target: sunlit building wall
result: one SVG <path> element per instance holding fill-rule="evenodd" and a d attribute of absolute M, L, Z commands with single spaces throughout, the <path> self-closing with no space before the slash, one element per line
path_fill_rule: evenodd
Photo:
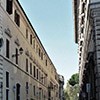
<path fill-rule="evenodd" d="M 60 100 L 59 97 L 59 85 L 58 74 L 56 69 L 54 65 L 48 55 L 40 40 L 35 31 L 31 23 L 25 13 L 23 9 L 18 0 L 0 0 L 0 100 Z"/>

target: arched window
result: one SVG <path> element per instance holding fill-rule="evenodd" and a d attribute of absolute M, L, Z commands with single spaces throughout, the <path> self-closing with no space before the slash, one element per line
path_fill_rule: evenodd
<path fill-rule="evenodd" d="M 18 82 L 16 85 L 16 100 L 20 100 L 20 88 L 21 86 Z"/>

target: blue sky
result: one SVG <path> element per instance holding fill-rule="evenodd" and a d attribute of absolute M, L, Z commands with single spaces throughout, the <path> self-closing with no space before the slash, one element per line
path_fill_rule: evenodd
<path fill-rule="evenodd" d="M 56 68 L 58 73 L 64 76 L 65 80 L 65 85 L 67 81 L 70 77 L 71 77 L 71 75 L 77 72 L 78 72 L 78 63 L 77 44 L 75 44 L 74 39 L 74 26 L 73 17 L 72 4 L 72 0 L 19 0 L 28 17 L 37 33 L 49 56 L 54 64 Z"/>

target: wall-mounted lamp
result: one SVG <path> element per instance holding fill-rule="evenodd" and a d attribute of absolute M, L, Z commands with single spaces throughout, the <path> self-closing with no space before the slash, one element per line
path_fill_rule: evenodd
<path fill-rule="evenodd" d="M 12 55 L 12 57 L 15 57 L 23 54 L 23 50 L 22 46 L 19 50 L 19 54 L 17 54 L 17 53 Z"/>
<path fill-rule="evenodd" d="M 19 50 L 19 53 L 22 54 L 23 53 L 23 49 L 22 46 Z"/>
<path fill-rule="evenodd" d="M 40 88 L 39 86 L 39 90 L 42 90 L 41 86 Z"/>

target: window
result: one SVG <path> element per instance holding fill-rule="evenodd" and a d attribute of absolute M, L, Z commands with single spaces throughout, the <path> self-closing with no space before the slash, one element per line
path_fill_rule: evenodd
<path fill-rule="evenodd" d="M 41 60 L 43 60 L 43 53 L 41 51 Z"/>
<path fill-rule="evenodd" d="M 44 79 L 44 83 L 46 86 L 47 82 L 47 77 L 45 77 Z"/>
<path fill-rule="evenodd" d="M 9 72 L 6 72 L 6 87 L 9 88 Z"/>
<path fill-rule="evenodd" d="M 44 92 L 42 88 L 41 90 L 42 94 L 41 92 L 42 95 L 42 98 L 44 98 Z"/>
<path fill-rule="evenodd" d="M 6 72 L 6 100 L 9 100 L 9 72 Z"/>
<path fill-rule="evenodd" d="M 6 100 L 9 100 L 9 89 L 6 89 Z"/>
<path fill-rule="evenodd" d="M 34 77 L 36 77 L 36 71 L 35 73 L 36 67 L 34 65 Z"/>
<path fill-rule="evenodd" d="M 35 40 L 33 40 L 33 47 L 35 50 Z"/>
<path fill-rule="evenodd" d="M 38 68 L 37 71 L 37 80 L 39 75 L 38 74 Z"/>
<path fill-rule="evenodd" d="M 20 26 L 20 17 L 16 10 L 15 11 L 15 19 L 14 19 L 16 24 L 19 26 Z"/>
<path fill-rule="evenodd" d="M 32 35 L 30 35 L 30 44 L 32 44 Z"/>
<path fill-rule="evenodd" d="M 28 40 L 28 29 L 26 29 L 26 37 Z"/>
<path fill-rule="evenodd" d="M 83 33 L 84 29 L 85 28 L 81 28 L 81 33 Z"/>
<path fill-rule="evenodd" d="M 56 92 L 56 97 L 58 97 L 58 92 Z"/>
<path fill-rule="evenodd" d="M 86 12 L 85 11 L 85 3 L 83 3 L 82 6 L 82 13 Z"/>
<path fill-rule="evenodd" d="M 84 17 L 82 17 L 81 22 L 81 24 L 84 24 Z"/>
<path fill-rule="evenodd" d="M 51 90 L 49 88 L 48 93 L 48 100 L 51 100 Z"/>
<path fill-rule="evenodd" d="M 36 53 L 38 53 L 38 45 L 36 45 Z"/>
<path fill-rule="evenodd" d="M 43 84 L 43 78 L 44 80 L 43 75 L 42 73 L 42 77 L 41 80 Z"/>
<path fill-rule="evenodd" d="M 39 76 L 39 82 L 41 80 L 40 71 L 37 73 L 39 73 L 38 78 Z"/>
<path fill-rule="evenodd" d="M 16 64 L 18 64 L 18 49 L 16 47 Z"/>
<path fill-rule="evenodd" d="M 26 82 L 26 94 L 28 94 L 28 90 L 29 86 L 28 87 L 28 82 Z"/>
<path fill-rule="evenodd" d="M 53 84 L 54 83 L 50 82 L 50 86 L 53 90 Z"/>
<path fill-rule="evenodd" d="M 33 87 L 33 92 L 35 97 L 35 84 Z"/>
<path fill-rule="evenodd" d="M 82 51 L 82 47 L 80 47 L 80 51 Z"/>
<path fill-rule="evenodd" d="M 45 62 L 45 63 L 47 67 L 47 59 Z"/>
<path fill-rule="evenodd" d="M 41 50 L 39 48 L 39 58 L 41 55 Z"/>
<path fill-rule="evenodd" d="M 30 63 L 30 73 L 32 76 L 32 63 Z"/>
<path fill-rule="evenodd" d="M 12 0 L 6 0 L 6 11 L 10 14 L 12 14 L 13 9 L 13 5 Z"/>
<path fill-rule="evenodd" d="M 80 45 L 83 45 L 83 41 L 82 42 L 81 40 Z"/>
<path fill-rule="evenodd" d="M 6 39 L 6 57 L 9 58 L 9 53 L 10 51 L 9 48 L 10 50 L 9 46 L 10 44 L 8 39 Z"/>
<path fill-rule="evenodd" d="M 26 72 L 28 72 L 28 59 L 26 59 Z"/>
<path fill-rule="evenodd" d="M 41 77 L 42 77 L 42 73 L 40 71 L 39 76 L 40 74 L 40 82 L 42 82 L 42 78 Z"/>
<path fill-rule="evenodd" d="M 18 82 L 16 85 L 16 100 L 20 100 L 20 88 L 21 86 Z"/>

